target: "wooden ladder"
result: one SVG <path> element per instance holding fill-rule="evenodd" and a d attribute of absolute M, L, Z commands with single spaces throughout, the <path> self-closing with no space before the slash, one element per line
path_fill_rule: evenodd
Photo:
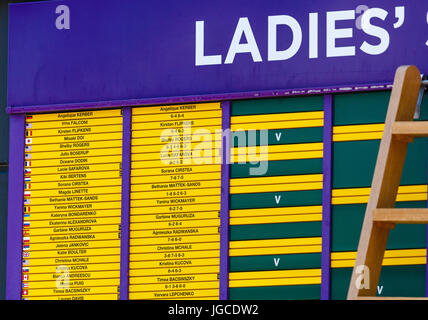
<path fill-rule="evenodd" d="M 406 155 L 408 143 L 413 141 L 414 137 L 428 137 L 428 121 L 412 121 L 421 91 L 426 82 L 421 80 L 421 74 L 415 66 L 402 66 L 397 69 L 389 103 L 382 140 L 380 144 L 369 200 L 367 205 L 355 263 L 348 292 L 347 299 L 381 299 L 385 300 L 404 299 L 428 299 L 426 298 L 375 297 L 390 229 L 394 228 L 397 223 L 404 224 L 428 224 L 428 209 L 398 209 L 394 208 Z"/>

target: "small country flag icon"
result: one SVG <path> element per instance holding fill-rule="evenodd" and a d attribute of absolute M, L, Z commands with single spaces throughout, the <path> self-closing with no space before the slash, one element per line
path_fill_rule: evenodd
<path fill-rule="evenodd" d="M 26 177 L 25 176 L 24 181 L 28 183 L 29 182 L 31 182 L 31 177 Z"/>
<path fill-rule="evenodd" d="M 32 123 L 26 123 L 26 129 L 31 129 L 32 127 Z"/>
<path fill-rule="evenodd" d="M 26 243 L 30 242 L 30 237 L 23 237 L 23 242 Z"/>
<path fill-rule="evenodd" d="M 24 212 L 30 212 L 30 207 L 28 206 L 24 206 Z M 24 202 L 24 204 L 26 204 L 25 201 L 28 200 L 28 204 L 30 200 L 29 199 L 25 199 Z"/>
<path fill-rule="evenodd" d="M 29 290 L 26 289 L 22 290 L 22 295 L 28 295 L 28 291 Z"/>
<path fill-rule="evenodd" d="M 30 246 L 28 245 L 24 245 L 23 248 L 24 251 L 28 251 L 30 248 Z"/>
<path fill-rule="evenodd" d="M 24 221 L 23 224 L 24 227 L 30 227 L 30 222 L 28 221 Z"/>
<path fill-rule="evenodd" d="M 22 270 L 24 272 L 29 272 L 29 267 L 23 267 Z"/>
<path fill-rule="evenodd" d="M 32 157 L 32 155 L 27 153 L 25 155 L 25 159 L 28 160 L 30 160 Z"/>
<path fill-rule="evenodd" d="M 24 196 L 29 197 L 27 196 L 31 196 L 31 191 L 26 190 L 25 192 L 24 190 Z"/>
<path fill-rule="evenodd" d="M 22 283 L 22 288 L 28 288 L 29 287 L 28 283 Z"/>
<path fill-rule="evenodd" d="M 23 232 L 23 236 L 28 237 L 26 236 L 30 236 L 30 234 L 29 229 L 24 229 Z"/>
<path fill-rule="evenodd" d="M 25 151 L 32 151 L 32 146 L 27 146 L 29 145 L 25 146 Z"/>
<path fill-rule="evenodd" d="M 29 258 L 30 257 L 30 253 L 28 252 L 23 252 L 23 257 L 25 258 Z"/>
<path fill-rule="evenodd" d="M 32 144 L 32 138 L 26 138 L 25 140 L 25 144 Z"/>
<path fill-rule="evenodd" d="M 24 216 L 23 214 L 24 218 L 30 218 L 30 214 L 24 214 Z"/>
<path fill-rule="evenodd" d="M 28 281 L 29 279 L 29 275 L 27 274 L 23 274 L 22 277 L 23 282 L 24 281 Z"/>
<path fill-rule="evenodd" d="M 24 199 L 24 203 L 25 205 L 29 205 L 31 203 L 30 199 Z M 29 213 L 29 209 L 28 207 L 28 211 Z M 24 211 L 25 213 L 25 208 Z"/>
<path fill-rule="evenodd" d="M 31 165 L 31 161 L 25 161 L 24 163 L 26 167 L 30 167 Z"/>
<path fill-rule="evenodd" d="M 33 116 L 31 115 L 26 115 L 26 119 L 28 120 L 33 118 Z"/>
<path fill-rule="evenodd" d="M 32 135 L 32 130 L 26 130 L 26 135 L 27 137 L 31 137 Z"/>
<path fill-rule="evenodd" d="M 30 183 L 26 183 L 25 185 L 24 183 L 24 188 L 25 190 L 30 189 L 31 189 L 31 184 Z"/>
<path fill-rule="evenodd" d="M 22 261 L 22 263 L 24 266 L 28 266 L 29 264 L 29 260 L 26 259 Z M 27 276 L 27 279 L 25 280 L 28 280 L 28 276 L 29 275 L 24 275 Z"/>
<path fill-rule="evenodd" d="M 31 174 L 31 168 L 25 168 L 24 171 L 25 174 Z"/>

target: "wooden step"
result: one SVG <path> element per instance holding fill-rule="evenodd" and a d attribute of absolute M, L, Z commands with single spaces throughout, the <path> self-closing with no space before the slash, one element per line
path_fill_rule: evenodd
<path fill-rule="evenodd" d="M 428 208 L 382 208 L 380 209 L 375 209 L 373 212 L 373 221 L 376 222 L 394 223 L 399 224 L 428 224 Z"/>
<path fill-rule="evenodd" d="M 392 134 L 395 136 L 420 137 L 428 137 L 428 121 L 397 121 L 392 124 L 391 128 Z"/>

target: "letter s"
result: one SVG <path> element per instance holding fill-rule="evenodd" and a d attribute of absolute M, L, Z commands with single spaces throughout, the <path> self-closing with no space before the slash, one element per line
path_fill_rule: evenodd
<path fill-rule="evenodd" d="M 390 41 L 390 37 L 388 31 L 380 27 L 371 24 L 371 19 L 375 17 L 380 19 L 385 20 L 389 12 L 379 8 L 369 8 L 362 16 L 361 23 L 361 27 L 364 32 L 369 35 L 376 37 L 380 39 L 380 43 L 377 45 L 372 45 L 365 41 L 363 43 L 360 48 L 364 52 L 371 55 L 378 55 L 384 53 L 388 49 Z"/>

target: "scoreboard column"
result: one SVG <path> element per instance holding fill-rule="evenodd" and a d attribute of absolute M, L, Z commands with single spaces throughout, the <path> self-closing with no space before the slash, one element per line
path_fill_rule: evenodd
<path fill-rule="evenodd" d="M 133 108 L 132 116 L 131 164 L 130 242 L 129 299 L 219 299 L 220 211 L 221 173 L 221 136 L 222 114 L 220 103 L 206 103 L 202 104 Z"/>
<path fill-rule="evenodd" d="M 122 109 L 109 110 L 26 115 L 24 186 L 22 274 L 22 299 L 118 299 L 120 279 L 121 172 L 122 150 Z"/>

